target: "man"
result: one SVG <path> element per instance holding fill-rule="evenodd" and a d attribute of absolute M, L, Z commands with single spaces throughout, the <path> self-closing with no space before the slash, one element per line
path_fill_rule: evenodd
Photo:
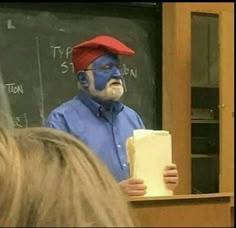
<path fill-rule="evenodd" d="M 90 40 L 84 42 L 73 47 L 72 55 L 72 59 L 79 84 L 82 90 L 79 95 L 61 105 L 51 112 L 44 126 L 60 129 L 76 136 L 91 148 L 96 154 L 107 166 L 110 171 L 119 183 L 123 192 L 129 196 L 143 196 L 146 192 L 146 186 L 142 179 L 133 177 L 129 178 L 129 167 L 126 155 L 126 142 L 127 138 L 133 135 L 133 130 L 144 128 L 144 124 L 139 116 L 135 111 L 121 103 L 119 100 L 123 94 L 122 78 L 123 76 L 119 67 L 119 55 L 133 55 L 135 52 L 118 40 L 110 36 L 98 36 Z M 175 164 L 169 164 L 163 174 L 164 180 L 169 189 L 173 190 L 177 186 L 178 178 L 178 172 Z"/>

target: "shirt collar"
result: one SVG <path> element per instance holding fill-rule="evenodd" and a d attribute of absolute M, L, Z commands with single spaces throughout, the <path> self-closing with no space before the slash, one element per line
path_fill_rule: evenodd
<path fill-rule="evenodd" d="M 104 107 L 100 104 L 93 100 L 87 93 L 82 91 L 79 95 L 78 97 L 80 101 L 90 109 L 95 115 L 99 117 L 100 116 L 105 112 Z M 113 113 L 117 115 L 123 110 L 124 106 L 120 101 L 114 101 L 113 109 Z"/>

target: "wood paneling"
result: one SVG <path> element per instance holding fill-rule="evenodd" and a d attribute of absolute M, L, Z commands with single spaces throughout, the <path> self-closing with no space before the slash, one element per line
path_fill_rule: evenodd
<path fill-rule="evenodd" d="M 190 14 L 189 10 L 174 3 L 164 3 L 163 6 L 163 128 L 169 131 L 172 135 L 173 162 L 177 163 L 180 179 L 178 188 L 176 189 L 175 194 L 186 194 L 191 192 L 191 162 L 190 139 L 190 119 L 191 115 L 190 108 L 190 50 L 190 43 L 185 41 L 190 40 Z"/>
<path fill-rule="evenodd" d="M 137 220 L 139 226 L 150 227 L 148 226 L 155 227 L 230 227 L 233 223 L 233 218 L 231 215 L 232 206 L 231 203 L 232 194 L 225 194 L 218 193 L 214 194 L 205 194 L 185 195 L 181 195 L 169 197 L 158 197 L 135 199 L 131 200 L 132 210 Z"/>
<path fill-rule="evenodd" d="M 220 75 L 221 73 L 220 82 L 220 121 L 220 139 L 221 137 L 220 146 L 220 192 L 229 191 L 234 191 L 234 13 L 230 12 L 223 11 L 220 15 Z"/>
<path fill-rule="evenodd" d="M 234 191 L 233 187 L 234 167 L 234 144 L 233 139 L 234 134 L 233 130 L 234 122 L 234 102 L 233 98 L 234 90 L 233 86 L 234 84 L 234 56 L 233 52 L 234 48 L 234 24 L 233 20 L 234 10 L 234 3 L 163 3 L 163 129 L 167 130 L 172 134 L 173 152 L 173 161 L 177 164 L 180 180 L 177 188 L 174 194 L 187 194 L 191 192 L 191 94 L 191 31 L 191 12 L 215 13 L 219 15 L 220 27 L 220 84 L 220 177 L 220 191 Z"/>

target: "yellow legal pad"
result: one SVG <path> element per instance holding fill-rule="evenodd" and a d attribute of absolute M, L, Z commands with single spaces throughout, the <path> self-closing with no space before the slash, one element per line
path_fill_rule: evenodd
<path fill-rule="evenodd" d="M 172 163 L 172 151 L 171 136 L 168 131 L 160 130 L 139 129 L 133 131 L 133 136 L 128 138 L 126 143 L 127 149 L 127 156 L 129 163 L 130 169 L 130 173 L 131 177 L 138 177 L 143 179 L 145 184 L 147 187 L 147 194 L 144 196 L 166 196 L 173 195 L 172 191 L 167 189 L 163 179 L 163 174 L 165 166 Z"/>

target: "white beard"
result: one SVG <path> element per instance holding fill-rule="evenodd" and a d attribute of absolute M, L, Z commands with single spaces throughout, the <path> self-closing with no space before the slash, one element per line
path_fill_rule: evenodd
<path fill-rule="evenodd" d="M 96 90 L 94 85 L 94 81 L 93 77 L 89 77 L 89 84 L 88 91 L 91 96 L 99 98 L 100 100 L 107 101 L 118 101 L 122 96 L 124 92 L 123 84 L 121 79 L 112 79 L 107 83 L 105 88 L 102 90 Z"/>

